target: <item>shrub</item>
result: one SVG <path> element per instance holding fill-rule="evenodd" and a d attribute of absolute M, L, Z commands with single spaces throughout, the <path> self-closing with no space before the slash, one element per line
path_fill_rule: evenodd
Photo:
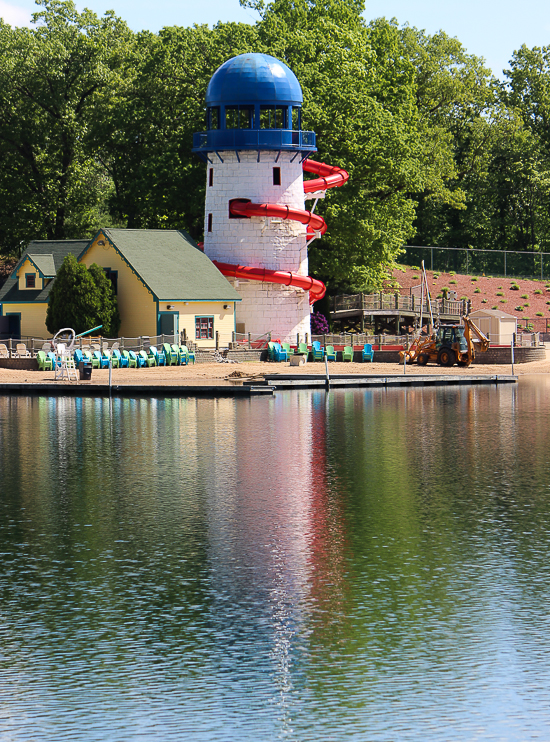
<path fill-rule="evenodd" d="M 471 281 L 473 282 L 477 282 L 478 278 L 476 277 L 471 277 Z"/>
<path fill-rule="evenodd" d="M 507 299 L 500 299 L 500 303 L 507 303 Z"/>
<path fill-rule="evenodd" d="M 503 286 L 499 286 L 497 287 L 499 290 L 503 288 Z"/>
<path fill-rule="evenodd" d="M 460 298 L 462 299 L 460 300 L 467 301 L 469 297 L 467 296 L 461 296 Z"/>
<path fill-rule="evenodd" d="M 530 303 L 528 302 L 524 302 L 523 306 L 525 307 L 529 307 L 530 305 Z"/>
<path fill-rule="evenodd" d="M 542 312 L 537 312 L 536 315 L 537 317 L 541 317 L 544 316 Z"/>
<path fill-rule="evenodd" d="M 504 293 L 501 291 L 497 291 L 496 294 L 496 296 L 504 296 Z"/>
<path fill-rule="evenodd" d="M 485 304 L 486 302 L 487 304 L 488 300 L 484 298 L 481 303 Z"/>
<path fill-rule="evenodd" d="M 522 312 L 523 310 L 523 306 L 519 305 L 514 308 L 516 312 L 517 311 Z"/>
<path fill-rule="evenodd" d="M 522 294 L 520 298 L 524 299 L 528 299 L 529 298 L 528 294 Z"/>
<path fill-rule="evenodd" d="M 519 285 L 515 284 L 513 284 L 510 286 L 510 290 L 514 290 L 515 291 L 520 290 L 520 289 Z"/>
<path fill-rule="evenodd" d="M 550 305 L 550 301 L 547 301 L 546 304 L 549 305 Z"/>
<path fill-rule="evenodd" d="M 495 310 L 499 308 L 497 307 L 499 306 L 495 305 L 490 308 L 493 310 Z"/>
<path fill-rule="evenodd" d="M 457 283 L 457 281 L 453 279 L 452 281 L 451 279 L 449 283 L 453 285 L 456 285 Z"/>
<path fill-rule="evenodd" d="M 326 317 L 322 313 L 318 312 L 313 312 L 311 315 L 311 331 L 312 335 L 320 335 L 329 333 L 329 325 Z"/>
<path fill-rule="evenodd" d="M 449 288 L 447 287 L 442 287 L 441 292 L 445 295 L 449 292 Z"/>
<path fill-rule="evenodd" d="M 88 269 L 83 263 L 78 263 L 74 255 L 69 253 L 64 260 L 58 272 L 50 292 L 46 318 L 47 329 L 53 334 L 65 327 L 72 327 L 77 334 L 103 324 L 102 335 L 113 338 L 118 334 L 120 323 L 117 300 L 111 282 L 105 274 L 104 270 L 95 264 Z"/>
<path fill-rule="evenodd" d="M 474 291 L 475 294 L 481 293 L 481 290 L 478 286 Z"/>
<path fill-rule="evenodd" d="M 415 280 L 419 279 L 419 276 L 417 275 L 413 275 L 410 277 L 414 280 Z"/>
<path fill-rule="evenodd" d="M 439 280 L 440 275 L 438 273 L 434 273 L 433 276 L 433 278 L 437 280 L 438 278 Z"/>
<path fill-rule="evenodd" d="M 544 292 L 540 289 L 538 289 L 534 291 L 534 294 L 537 295 L 542 295 L 543 293 Z"/>
<path fill-rule="evenodd" d="M 453 276 L 457 274 L 456 273 L 455 271 L 451 271 L 450 270 L 449 275 Z"/>

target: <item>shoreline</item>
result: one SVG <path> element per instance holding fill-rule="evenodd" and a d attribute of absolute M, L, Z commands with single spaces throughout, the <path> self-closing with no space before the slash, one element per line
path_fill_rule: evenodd
<path fill-rule="evenodd" d="M 247 396 L 272 393 L 274 388 L 323 388 L 326 384 L 324 364 L 311 362 L 304 366 L 290 367 L 289 363 L 257 362 L 230 363 L 213 363 L 184 366 L 157 367 L 142 369 L 113 369 L 111 395 L 116 396 L 152 396 L 201 395 Z M 332 388 L 408 385 L 421 386 L 496 383 L 515 383 L 520 376 L 550 373 L 550 359 L 515 365 L 513 377 L 510 364 L 495 365 L 475 364 L 468 368 L 409 365 L 403 375 L 403 365 L 383 363 L 329 363 L 329 372 Z M 69 395 L 108 396 L 110 371 L 93 369 L 91 381 L 54 381 L 54 372 L 5 369 L 0 367 L 0 394 Z"/>

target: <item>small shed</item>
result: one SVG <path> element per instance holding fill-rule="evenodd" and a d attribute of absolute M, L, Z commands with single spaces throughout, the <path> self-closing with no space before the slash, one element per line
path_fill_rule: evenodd
<path fill-rule="evenodd" d="M 470 317 L 481 332 L 483 332 L 489 339 L 492 345 L 505 345 L 509 346 L 513 339 L 514 333 L 517 333 L 517 317 L 500 310 L 480 309 L 470 313 Z"/>

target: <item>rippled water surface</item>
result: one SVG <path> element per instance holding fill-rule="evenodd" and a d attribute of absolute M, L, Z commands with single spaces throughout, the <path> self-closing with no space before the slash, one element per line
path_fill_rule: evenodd
<path fill-rule="evenodd" d="M 0 397 L 0 739 L 8 741 L 339 740 L 525 740 L 550 738 L 550 462 L 549 458 L 550 380 L 543 376 L 522 379 L 518 387 L 497 387 L 279 393 L 272 399 L 101 400 Z"/>

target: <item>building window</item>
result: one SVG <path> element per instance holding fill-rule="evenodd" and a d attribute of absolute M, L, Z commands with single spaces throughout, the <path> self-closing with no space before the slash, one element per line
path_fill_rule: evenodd
<path fill-rule="evenodd" d="M 273 185 L 278 186 L 282 185 L 281 184 L 281 172 L 280 167 L 273 167 Z"/>
<path fill-rule="evenodd" d="M 36 286 L 36 274 L 32 273 L 30 274 L 25 274 L 25 284 L 26 288 L 35 288 Z"/>
<path fill-rule="evenodd" d="M 210 168 L 209 171 L 209 187 L 212 187 L 213 185 L 213 177 L 214 175 L 213 168 Z"/>
<path fill-rule="evenodd" d="M 115 296 L 117 295 L 118 273 L 118 271 L 114 271 L 109 268 L 104 268 L 105 276 L 111 281 L 113 289 Z"/>
<path fill-rule="evenodd" d="M 196 339 L 214 339 L 214 317 L 201 317 L 197 316 L 195 319 L 196 331 Z"/>
<path fill-rule="evenodd" d="M 207 230 L 208 232 L 212 232 L 212 213 L 209 213 L 208 216 L 208 226 Z"/>

